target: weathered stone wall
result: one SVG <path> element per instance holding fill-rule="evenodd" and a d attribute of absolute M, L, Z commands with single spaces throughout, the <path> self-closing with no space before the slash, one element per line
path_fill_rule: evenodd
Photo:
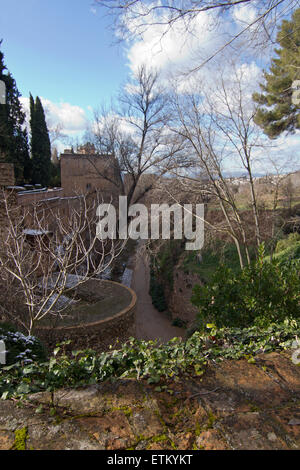
<path fill-rule="evenodd" d="M 54 349 L 57 343 L 68 340 L 73 340 L 68 350 L 84 349 L 89 348 L 99 352 L 108 350 L 110 345 L 116 347 L 135 335 L 135 319 L 136 295 L 133 290 L 125 286 L 122 286 L 131 293 L 131 302 L 127 307 L 118 313 L 99 321 L 83 325 L 78 325 L 69 327 L 47 328 L 37 328 L 34 334 L 43 341 L 50 351 Z M 100 281 L 109 283 L 118 284 L 112 281 Z"/>
<path fill-rule="evenodd" d="M 0 231 L 7 229 L 7 218 L 6 207 L 4 203 L 3 197 L 3 193 L 2 192 L 0 199 Z M 11 209 L 15 211 L 12 213 L 12 217 L 16 216 L 17 214 L 15 209 L 16 209 L 17 202 L 16 204 L 16 198 L 17 196 L 15 192 L 11 190 L 9 190 L 4 192 L 4 197 L 7 198 L 8 206 Z"/>
<path fill-rule="evenodd" d="M 41 201 L 49 200 L 53 200 L 64 197 L 64 193 L 63 188 L 56 188 L 54 189 L 49 189 L 45 191 L 30 191 L 22 192 L 18 193 L 18 199 L 17 197 L 18 205 L 25 206 L 29 206 L 33 204 L 35 204 Z"/>
<path fill-rule="evenodd" d="M 106 202 L 110 201 L 111 197 L 116 198 L 120 192 L 120 187 L 118 179 L 117 162 L 113 157 L 108 155 L 64 153 L 60 155 L 61 178 L 61 185 L 64 189 L 65 196 L 73 196 L 79 194 L 85 194 L 96 190 L 100 191 L 103 198 Z"/>
<path fill-rule="evenodd" d="M 291 174 L 289 178 L 293 186 L 293 187 L 298 189 L 300 186 L 300 171 L 298 171 L 296 172 L 292 174 Z"/>
<path fill-rule="evenodd" d="M 0 162 L 0 187 L 13 186 L 15 183 L 14 167 L 13 164 Z"/>
<path fill-rule="evenodd" d="M 177 318 L 182 320 L 186 322 L 187 326 L 191 326 L 196 317 L 198 310 L 191 302 L 192 291 L 194 286 L 201 283 L 199 277 L 195 274 L 190 273 L 190 274 L 185 273 L 183 270 L 176 267 L 173 274 L 173 287 L 172 291 L 166 293 L 167 295 L 167 300 L 168 308 L 172 316 L 173 320 Z"/>
<path fill-rule="evenodd" d="M 7 225 L 7 217 L 5 205 L 3 200 L 3 196 L 7 198 L 9 208 L 15 209 L 17 204 L 17 192 L 13 189 L 6 189 L 10 186 L 14 186 L 15 180 L 14 172 L 14 168 L 13 164 L 8 163 L 4 163 L 0 162 L 0 192 L 1 190 L 0 199 L 0 234 L 6 229 Z"/>
<path fill-rule="evenodd" d="M 176 457 L 181 453 L 182 463 L 189 464 L 189 456 L 193 448 L 192 463 L 198 463 L 197 468 L 203 467 L 203 450 L 246 450 L 251 451 L 300 450 L 299 414 L 300 382 L 300 368 L 291 361 L 292 350 L 256 355 L 252 364 L 246 358 L 235 360 L 225 360 L 220 363 L 209 361 L 202 373 L 188 380 L 186 374 L 178 374 L 175 380 L 168 380 L 166 389 L 144 379 L 123 378 L 77 388 L 66 388 L 49 392 L 40 392 L 27 396 L 26 406 L 21 406 L 18 400 L 0 400 L 0 450 L 17 449 L 16 430 L 26 431 L 21 441 L 24 449 L 41 450 L 98 450 L 117 457 L 137 455 L 152 451 L 156 460 L 161 455 L 162 462 L 171 463 L 164 459 L 175 452 Z M 136 454 L 130 453 L 129 449 L 137 450 Z M 55 405 L 56 414 L 50 413 Z"/>
<path fill-rule="evenodd" d="M 25 218 L 25 228 L 36 229 L 41 228 L 37 225 L 43 221 L 44 228 L 52 232 L 56 232 L 58 221 L 65 221 L 66 227 L 70 227 L 70 218 L 76 209 L 77 213 L 81 211 L 80 206 L 83 202 L 83 195 L 64 197 L 64 188 L 56 188 L 45 191 L 33 191 L 19 192 L 17 195 L 17 200 L 18 206 L 24 210 Z M 86 204 L 89 211 L 89 219 L 95 218 L 95 213 L 94 200 L 95 196 L 93 193 L 89 193 L 86 197 Z M 34 219 L 38 216 L 39 222 Z"/>

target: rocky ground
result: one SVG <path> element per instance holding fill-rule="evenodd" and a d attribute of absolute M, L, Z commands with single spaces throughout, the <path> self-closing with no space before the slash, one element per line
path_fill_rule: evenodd
<path fill-rule="evenodd" d="M 110 381 L 97 385 L 74 390 L 60 390 L 52 396 L 48 393 L 33 394 L 24 404 L 17 401 L 0 401 L 0 450 L 17 448 L 54 450 L 59 449 L 103 450 L 144 449 L 156 450 L 171 449 L 189 450 L 246 449 L 300 449 L 300 367 L 291 362 L 291 352 L 282 353 L 260 354 L 254 365 L 246 360 L 228 361 L 217 364 L 210 364 L 202 377 L 181 377 L 178 382 L 172 381 L 162 384 L 151 385 L 131 379 Z"/>

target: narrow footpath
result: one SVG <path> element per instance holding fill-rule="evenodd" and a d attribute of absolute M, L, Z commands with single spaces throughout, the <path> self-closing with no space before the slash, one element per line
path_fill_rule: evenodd
<path fill-rule="evenodd" d="M 136 317 L 136 337 L 141 340 L 153 340 L 158 339 L 160 343 L 164 343 L 175 337 L 185 337 L 185 329 L 172 326 L 171 322 L 163 312 L 158 312 L 152 304 L 152 300 L 149 291 L 150 271 L 148 262 L 145 258 L 138 254 L 137 255 L 133 274 L 132 287 L 137 294 Z"/>

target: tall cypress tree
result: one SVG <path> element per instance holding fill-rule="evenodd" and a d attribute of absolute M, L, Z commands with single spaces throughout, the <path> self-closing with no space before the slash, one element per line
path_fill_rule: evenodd
<path fill-rule="evenodd" d="M 40 98 L 36 97 L 35 103 L 32 96 L 30 93 L 30 112 L 31 116 L 30 120 L 31 132 L 31 147 L 32 163 L 33 167 L 32 172 L 32 179 L 34 183 L 39 183 L 44 186 L 48 186 L 51 179 L 51 147 L 48 129 L 46 123 L 44 110 Z"/>
<path fill-rule="evenodd" d="M 293 103 L 292 97 L 293 91 L 293 82 L 300 79 L 300 8 L 294 12 L 290 21 L 284 20 L 276 38 L 281 48 L 275 49 L 276 57 L 272 59 L 269 73 L 264 72 L 265 83 L 259 85 L 263 93 L 255 93 L 252 98 L 262 106 L 259 107 L 255 117 L 255 121 L 264 131 L 270 138 L 275 138 L 280 135 L 283 131 L 293 132 L 297 129 L 300 129 L 300 109 L 299 105 Z"/>
<path fill-rule="evenodd" d="M 0 104 L 0 156 L 2 160 L 14 164 L 15 175 L 17 184 L 31 179 L 31 164 L 28 145 L 28 137 L 25 125 L 25 114 L 22 108 L 19 98 L 21 95 L 18 90 L 14 79 L 11 74 L 7 69 L 4 63 L 4 55 L 0 50 L 0 79 L 5 83 L 6 89 L 6 104 Z M 2 41 L 0 41 L 1 46 Z"/>

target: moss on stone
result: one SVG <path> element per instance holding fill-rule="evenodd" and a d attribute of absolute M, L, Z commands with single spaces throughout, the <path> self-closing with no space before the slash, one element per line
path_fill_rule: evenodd
<path fill-rule="evenodd" d="M 14 443 L 12 447 L 12 450 L 26 450 L 26 442 L 28 435 L 27 427 L 25 425 L 25 427 L 15 430 L 14 435 L 15 433 L 15 439 Z"/>
<path fill-rule="evenodd" d="M 132 416 L 133 412 L 132 408 L 128 406 L 124 405 L 125 406 L 114 407 L 110 408 L 109 412 L 110 411 L 123 411 L 126 417 L 131 416 Z"/>
<path fill-rule="evenodd" d="M 211 411 L 208 411 L 208 420 L 206 425 L 207 429 L 211 429 L 213 426 L 217 418 Z"/>

